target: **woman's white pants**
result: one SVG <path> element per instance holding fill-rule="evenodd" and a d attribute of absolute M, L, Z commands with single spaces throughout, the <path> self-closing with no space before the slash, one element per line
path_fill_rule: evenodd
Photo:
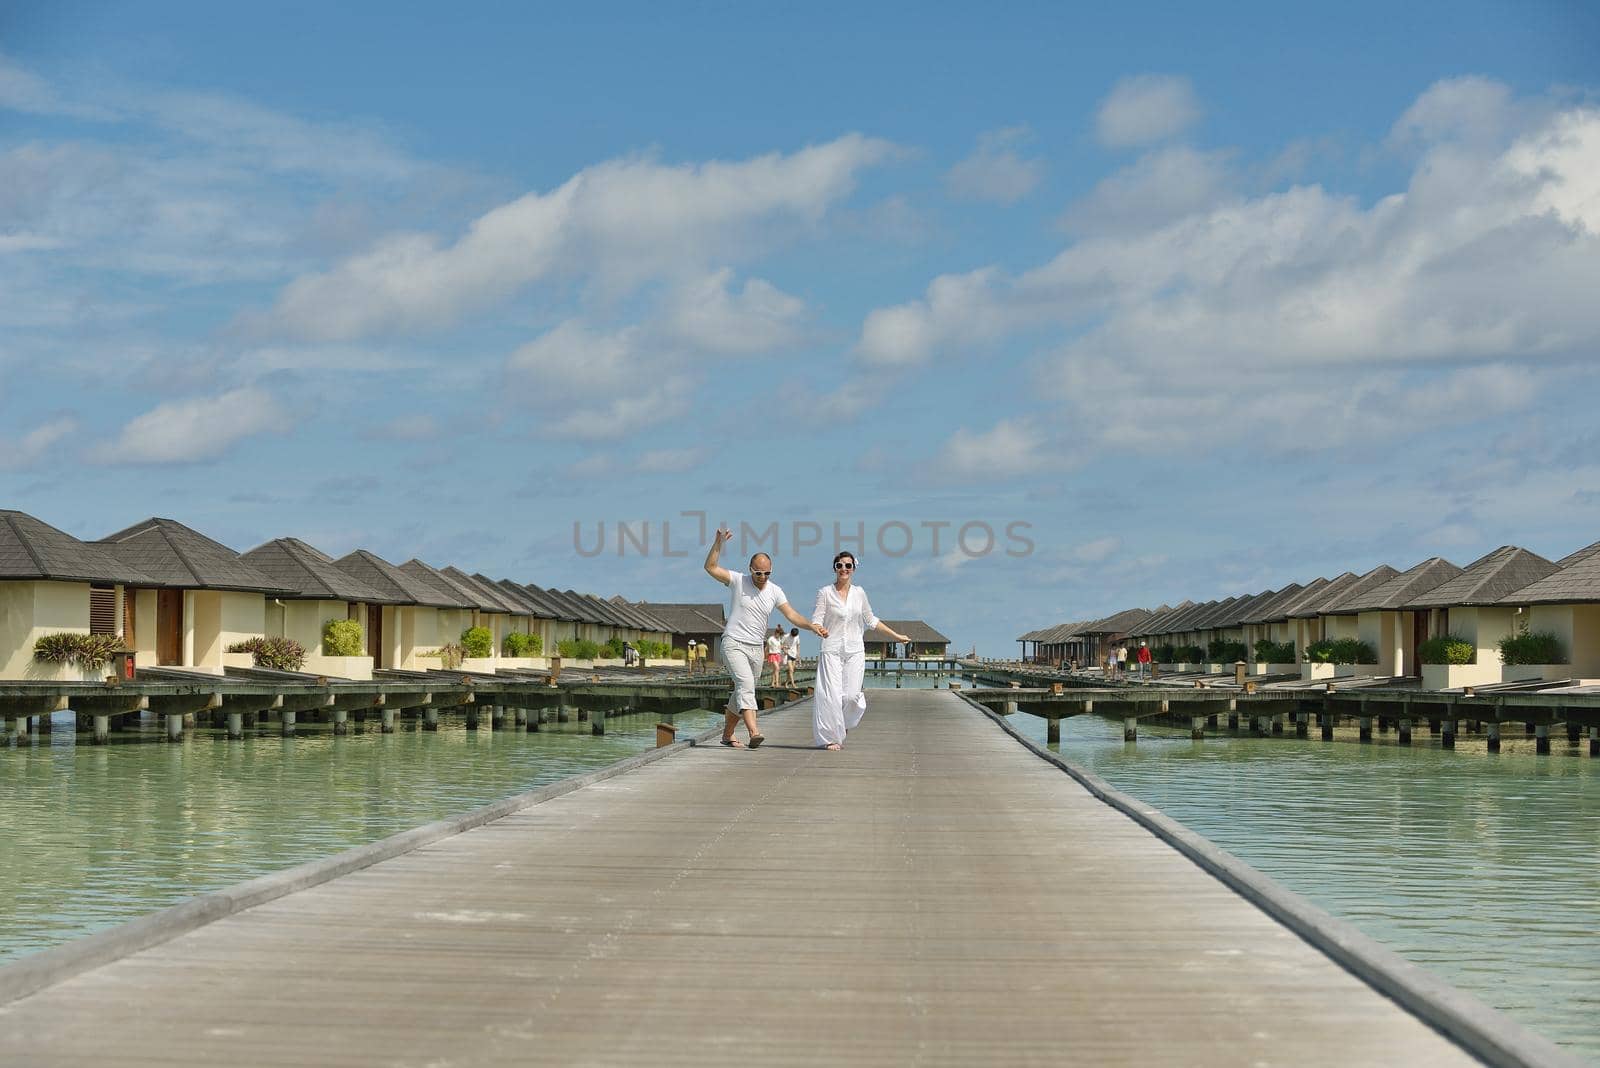
<path fill-rule="evenodd" d="M 814 725 L 814 740 L 816 745 L 842 744 L 847 731 L 859 725 L 866 708 L 863 686 L 864 674 L 864 651 L 842 652 L 825 650 L 818 657 L 813 705 Z"/>

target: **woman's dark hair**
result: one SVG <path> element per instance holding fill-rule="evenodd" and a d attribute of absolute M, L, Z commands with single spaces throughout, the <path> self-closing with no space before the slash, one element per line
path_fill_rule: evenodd
<path fill-rule="evenodd" d="M 857 558 L 850 551 L 841 551 L 833 558 L 833 564 L 837 565 L 842 559 L 849 558 L 853 564 L 858 564 Z"/>
<path fill-rule="evenodd" d="M 792 628 L 790 632 L 790 636 L 798 636 L 798 628 Z"/>

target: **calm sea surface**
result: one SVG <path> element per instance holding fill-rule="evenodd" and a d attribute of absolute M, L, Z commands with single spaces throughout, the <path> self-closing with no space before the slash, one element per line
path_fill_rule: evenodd
<path fill-rule="evenodd" d="M 1089 716 L 1065 722 L 1063 754 L 1162 810 L 1395 950 L 1566 1046 L 1600 1063 L 1600 763 L 1555 737 L 1553 755 L 1538 758 L 1514 728 L 1497 756 L 1468 736 L 1447 753 L 1422 729 L 1409 749 L 1384 737 L 1362 746 L 1350 731 L 1335 742 L 1225 735 L 1191 743 L 1186 731 L 1142 724 L 1138 744 L 1123 744 L 1120 723 Z M 547 724 L 537 735 L 468 730 L 448 719 L 435 735 L 411 727 L 385 737 L 373 724 L 346 738 L 312 724 L 289 742 L 266 730 L 237 743 L 203 729 L 178 746 L 160 743 L 153 720 L 147 732 L 115 735 L 110 746 L 75 745 L 68 720 L 20 750 L 0 750 L 0 961 L 61 942 L 201 893 L 341 850 L 621 759 L 653 746 L 654 716 L 609 718 L 606 737 L 593 738 L 587 723 Z M 720 715 L 696 713 L 677 717 L 680 732 L 698 732 L 720 723 Z M 1021 714 L 1012 722 L 1042 744 L 1044 721 Z"/>

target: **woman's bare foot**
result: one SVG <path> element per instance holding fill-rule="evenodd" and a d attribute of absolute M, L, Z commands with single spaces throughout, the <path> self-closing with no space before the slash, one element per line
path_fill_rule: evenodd
<path fill-rule="evenodd" d="M 829 751 L 838 751 L 842 750 L 842 745 L 838 743 L 830 743 L 825 748 Z"/>

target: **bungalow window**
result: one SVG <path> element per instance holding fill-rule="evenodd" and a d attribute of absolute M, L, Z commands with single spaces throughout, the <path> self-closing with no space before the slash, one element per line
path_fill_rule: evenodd
<path fill-rule="evenodd" d="M 114 634 L 118 633 L 115 591 L 112 585 L 90 585 L 90 634 Z"/>

